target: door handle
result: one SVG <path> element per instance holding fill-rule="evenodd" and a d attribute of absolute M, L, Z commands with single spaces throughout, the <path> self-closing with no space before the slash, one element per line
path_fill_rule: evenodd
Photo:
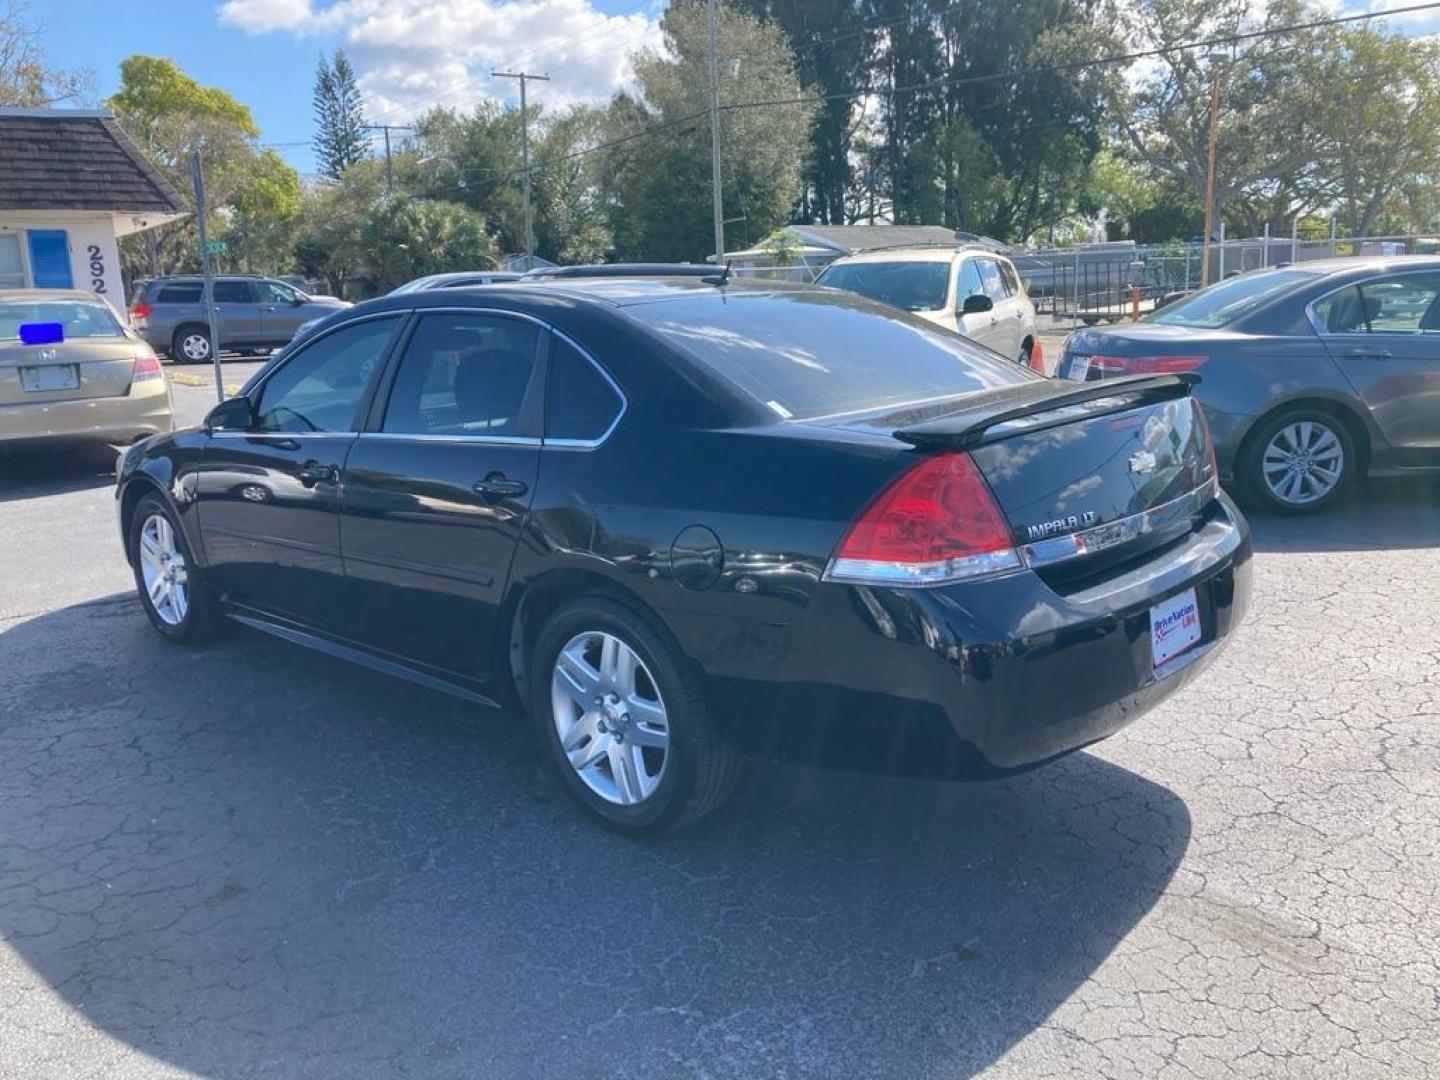
<path fill-rule="evenodd" d="M 1393 353 L 1388 350 L 1375 348 L 1371 349 L 1357 348 L 1346 350 L 1344 354 L 1346 358 L 1355 359 L 1388 360 L 1393 358 Z"/>
<path fill-rule="evenodd" d="M 496 472 L 488 475 L 485 479 L 474 484 L 471 489 L 484 499 L 493 500 L 524 495 L 529 487 L 524 481 L 508 479 L 503 473 Z"/>
<path fill-rule="evenodd" d="M 312 460 L 306 462 L 296 471 L 295 476 L 304 484 L 309 486 L 322 482 L 337 484 L 339 480 L 339 466 L 334 464 L 324 465 Z"/>

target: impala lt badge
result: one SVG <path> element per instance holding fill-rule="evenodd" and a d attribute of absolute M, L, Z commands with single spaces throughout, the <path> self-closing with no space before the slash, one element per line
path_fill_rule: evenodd
<path fill-rule="evenodd" d="M 1072 532 L 1095 525 L 1101 520 L 1097 511 L 1085 511 L 1079 514 L 1027 526 L 1027 539 L 1034 541 Z"/>

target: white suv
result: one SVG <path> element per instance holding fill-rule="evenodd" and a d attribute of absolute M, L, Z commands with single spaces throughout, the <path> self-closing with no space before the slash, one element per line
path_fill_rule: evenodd
<path fill-rule="evenodd" d="M 959 333 L 1029 367 L 1039 358 L 1035 327 L 1035 311 L 1010 260 L 984 248 L 907 246 L 869 250 L 835 260 L 818 277 L 817 284 L 845 289 L 903 309 Z"/>

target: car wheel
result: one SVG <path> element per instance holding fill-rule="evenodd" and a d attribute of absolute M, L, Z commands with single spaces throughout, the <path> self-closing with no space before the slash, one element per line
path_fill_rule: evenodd
<path fill-rule="evenodd" d="M 655 833 L 698 820 L 718 808 L 737 786 L 742 762 L 721 739 L 707 715 L 696 675 L 669 636 L 627 605 L 603 598 L 585 598 L 562 607 L 547 622 L 537 637 L 532 659 L 531 711 L 548 755 L 566 788 L 584 807 L 614 829 L 635 834 Z"/>
<path fill-rule="evenodd" d="M 1033 342 L 1027 338 L 1021 345 L 1018 361 L 1019 365 L 1030 370 L 1033 354 Z"/>
<path fill-rule="evenodd" d="M 1263 507 L 1287 513 L 1302 513 L 1317 510 L 1339 498 L 1349 482 L 1358 459 L 1353 439 L 1343 423 L 1330 414 L 1312 410 L 1287 411 L 1263 423 L 1249 442 L 1242 478 L 1247 493 Z"/>
<path fill-rule="evenodd" d="M 155 628 L 169 640 L 184 643 L 197 643 L 210 637 L 221 627 L 222 621 L 215 599 L 205 584 L 187 546 L 183 533 L 168 507 L 157 496 L 147 495 L 139 501 L 130 519 L 130 543 L 134 558 L 134 574 L 142 605 Z"/>
<path fill-rule="evenodd" d="M 175 332 L 170 350 L 172 358 L 183 363 L 202 363 L 210 361 L 212 356 L 211 344 L 208 328 L 192 325 L 181 327 Z"/>

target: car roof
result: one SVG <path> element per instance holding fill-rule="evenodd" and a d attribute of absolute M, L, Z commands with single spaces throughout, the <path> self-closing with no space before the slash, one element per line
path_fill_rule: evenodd
<path fill-rule="evenodd" d="M 947 263 L 964 254 L 981 254 L 992 256 L 1004 257 L 991 249 L 980 245 L 958 244 L 954 245 L 919 245 L 870 249 L 843 256 L 833 261 L 830 265 L 845 264 L 907 262 L 923 263 L 928 262 Z"/>
<path fill-rule="evenodd" d="M 1440 269 L 1440 256 L 1426 255 L 1363 255 L 1359 256 L 1339 256 L 1321 259 L 1305 260 L 1284 264 L 1282 268 L 1309 270 L 1322 274 L 1332 275 L 1348 273 L 1365 274 L 1379 273 L 1392 270 Z"/>
<path fill-rule="evenodd" d="M 105 303 L 102 298 L 87 291 L 76 289 L 44 288 L 19 288 L 17 289 L 0 289 L 0 301 L 48 299 L 89 300 L 99 303 Z"/>

